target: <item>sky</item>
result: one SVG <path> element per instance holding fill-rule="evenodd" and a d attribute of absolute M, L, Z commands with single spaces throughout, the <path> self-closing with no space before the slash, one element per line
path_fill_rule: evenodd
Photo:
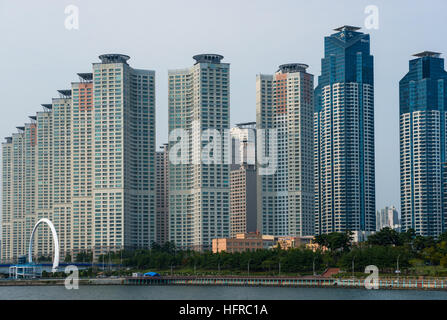
<path fill-rule="evenodd" d="M 255 78 L 258 73 L 273 74 L 280 64 L 297 62 L 309 64 L 308 72 L 315 74 L 315 84 L 320 73 L 324 37 L 330 35 L 337 26 L 350 25 L 362 27 L 362 31 L 371 34 L 371 51 L 374 56 L 375 70 L 375 136 L 376 158 L 376 208 L 393 205 L 400 209 L 399 162 L 399 100 L 398 82 L 408 70 L 408 62 L 415 53 L 427 50 L 447 53 L 446 26 L 447 0 L 410 1 L 406 0 L 311 0 L 219 0 L 161 0 L 155 1 L 117 0 L 0 0 L 0 137 L 8 136 L 38 111 L 42 111 L 41 103 L 51 103 L 51 98 L 58 97 L 57 89 L 70 89 L 70 82 L 78 80 L 76 73 L 91 72 L 91 63 L 98 62 L 98 55 L 105 53 L 121 53 L 131 56 L 129 63 L 133 68 L 156 70 L 156 96 L 157 145 L 166 142 L 168 134 L 167 73 L 169 69 L 186 68 L 193 64 L 192 56 L 201 53 L 218 53 L 225 57 L 223 61 L 231 64 L 230 88 L 231 92 L 231 123 L 255 121 Z M 78 8 L 79 25 L 77 29 L 67 29 L 65 23 L 71 12 L 65 13 L 65 9 L 72 4 Z M 378 9 L 378 29 L 366 29 L 365 22 L 371 13 L 365 13 L 365 9 L 372 5 Z"/>

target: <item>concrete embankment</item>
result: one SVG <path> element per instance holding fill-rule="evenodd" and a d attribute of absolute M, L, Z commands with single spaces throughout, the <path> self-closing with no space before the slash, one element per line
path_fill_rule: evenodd
<path fill-rule="evenodd" d="M 351 288 L 365 288 L 365 280 L 361 279 L 342 279 L 313 277 L 300 278 L 272 277 L 268 278 L 264 277 L 162 277 L 158 278 L 138 277 L 129 277 L 124 279 L 123 284 L 128 285 L 184 285 L 189 286 L 193 285 L 200 286 L 264 286 L 287 287 L 328 287 Z M 414 289 L 447 290 L 447 279 L 418 279 L 408 279 L 388 278 L 386 279 L 378 279 L 377 284 L 379 289 Z"/>
<path fill-rule="evenodd" d="M 214 277 L 174 276 L 167 276 L 163 277 L 136 277 L 79 279 L 79 285 L 115 285 L 162 286 L 166 285 L 187 286 L 250 286 L 283 287 L 299 287 L 354 288 L 365 288 L 365 283 L 363 279 L 342 279 L 315 277 L 238 277 L 231 276 L 225 277 Z M 447 290 L 447 279 L 422 279 L 384 278 L 377 281 L 379 289 L 432 290 Z M 46 286 L 65 285 L 65 279 L 24 279 L 20 280 L 0 280 L 0 286 Z"/>
<path fill-rule="evenodd" d="M 0 280 L 0 286 L 48 286 L 65 285 L 65 279 L 28 279 L 12 280 L 8 279 L 6 280 Z M 79 279 L 79 285 L 122 285 L 124 282 L 124 278 L 95 278 L 91 279 Z"/>

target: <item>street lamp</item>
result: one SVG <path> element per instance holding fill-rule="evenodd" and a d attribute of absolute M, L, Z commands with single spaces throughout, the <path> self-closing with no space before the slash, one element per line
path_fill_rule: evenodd
<path fill-rule="evenodd" d="M 111 262 L 111 250 L 109 246 L 108 251 L 108 255 L 109 271 L 113 270 L 112 269 Z"/>
<path fill-rule="evenodd" d="M 121 247 L 120 254 L 120 266 L 119 271 L 120 269 L 119 273 L 121 277 L 122 260 L 122 253 L 123 249 Z"/>
<path fill-rule="evenodd" d="M 250 260 L 249 258 L 247 267 L 248 275 L 249 277 L 250 267 Z"/>
<path fill-rule="evenodd" d="M 105 267 L 104 254 L 102 254 L 102 263 L 103 261 L 102 265 L 103 263 L 103 269 L 102 267 L 103 271 L 105 271 Z"/>
<path fill-rule="evenodd" d="M 399 268 L 399 263 L 400 253 L 397 258 L 397 264 L 395 273 L 396 273 L 399 278 L 400 271 Z"/>

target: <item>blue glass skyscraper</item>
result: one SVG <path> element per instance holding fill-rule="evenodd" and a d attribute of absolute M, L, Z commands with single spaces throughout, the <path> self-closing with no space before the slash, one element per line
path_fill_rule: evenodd
<path fill-rule="evenodd" d="M 315 93 L 314 135 L 315 165 L 315 230 L 316 234 L 335 232 L 354 231 L 359 241 L 367 232 L 375 231 L 375 170 L 374 147 L 374 92 L 373 57 L 370 53 L 370 36 L 359 31 L 360 27 L 344 26 L 334 30 L 337 32 L 325 38 L 325 54 L 322 60 L 322 71 Z"/>
<path fill-rule="evenodd" d="M 439 53 L 426 51 L 415 55 L 416 59 L 410 60 L 409 65 L 409 71 L 400 82 L 400 155 L 402 230 L 414 229 L 416 233 L 425 236 L 437 236 L 445 230 L 446 205 L 445 186 L 446 150 L 446 139 L 447 127 L 446 122 L 447 100 L 447 74 L 444 68 L 444 62 Z"/>

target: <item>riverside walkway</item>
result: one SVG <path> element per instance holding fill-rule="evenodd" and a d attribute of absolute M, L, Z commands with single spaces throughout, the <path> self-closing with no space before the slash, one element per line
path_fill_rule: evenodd
<path fill-rule="evenodd" d="M 270 277 L 216 276 L 164 276 L 160 277 L 128 277 L 106 278 L 81 278 L 78 285 L 119 285 L 142 286 L 239 286 L 291 287 L 352 288 L 365 289 L 364 279 L 344 279 L 313 277 Z M 447 278 L 428 279 L 390 278 L 382 278 L 378 280 L 379 289 L 418 290 L 447 290 Z M 19 279 L 21 280 L 4 279 L 0 280 L 0 287 L 7 286 L 53 286 L 64 285 L 66 279 L 60 278 L 48 278 L 46 279 Z"/>
<path fill-rule="evenodd" d="M 235 277 L 231 276 L 227 277 L 206 277 L 184 276 L 164 276 L 162 277 L 127 277 L 123 279 L 123 284 L 128 285 L 180 285 L 189 286 L 193 285 L 200 286 L 264 286 L 287 287 L 333 287 L 356 288 L 365 288 L 364 279 L 337 279 L 333 278 L 309 277 L 302 278 L 298 277 Z M 422 279 L 389 278 L 378 280 L 379 289 L 426 289 L 447 290 L 447 279 Z"/>

